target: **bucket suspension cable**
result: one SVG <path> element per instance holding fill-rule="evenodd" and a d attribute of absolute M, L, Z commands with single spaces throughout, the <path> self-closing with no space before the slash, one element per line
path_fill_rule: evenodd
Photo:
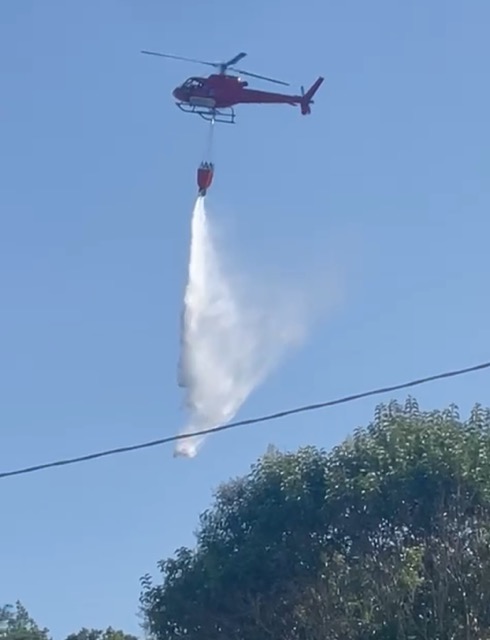
<path fill-rule="evenodd" d="M 207 162 L 203 162 L 199 167 L 197 173 L 197 182 L 199 191 L 198 192 L 200 196 L 205 196 L 212 182 L 214 173 L 214 167 L 211 163 Z"/>
<path fill-rule="evenodd" d="M 205 155 L 203 160 L 210 162 L 212 162 L 214 135 L 214 128 L 215 122 L 214 118 L 210 121 L 208 131 L 205 148 Z"/>
<path fill-rule="evenodd" d="M 214 165 L 212 161 L 212 151 L 214 131 L 214 119 L 210 123 L 208 133 L 204 160 L 201 163 L 197 172 L 197 181 L 199 190 L 198 192 L 200 196 L 204 197 L 212 183 L 214 172 Z"/>

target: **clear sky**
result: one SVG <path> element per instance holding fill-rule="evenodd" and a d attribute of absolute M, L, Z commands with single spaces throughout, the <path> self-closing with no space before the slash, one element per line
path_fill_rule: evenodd
<path fill-rule="evenodd" d="M 244 68 L 308 87 L 320 73 L 326 78 L 308 119 L 290 107 L 239 107 L 237 126 L 219 128 L 215 147 L 216 177 L 208 199 L 209 212 L 227 232 L 242 261 L 260 272 L 302 274 L 316 263 L 332 265 L 342 276 L 342 300 L 299 350 L 248 400 L 239 417 L 247 417 L 475 363 L 489 358 L 490 94 L 488 79 L 490 5 L 487 0 L 344 0 L 169 1 L 153 0 L 2 0 L 0 4 L 0 426 L 0 471 L 174 434 L 184 421 L 176 381 L 181 299 L 186 273 L 190 215 L 195 196 L 195 172 L 205 144 L 206 124 L 176 109 L 170 91 L 185 78 L 208 68 L 142 56 L 140 48 L 219 60 L 247 50 Z M 195 460 L 174 459 L 169 446 L 1 481 L 0 603 L 21 599 L 39 623 L 49 627 L 57 640 L 80 627 L 113 625 L 137 633 L 139 578 L 180 545 L 192 543 L 199 513 L 208 506 L 215 486 L 248 469 L 270 442 L 288 450 L 309 443 L 330 447 L 371 419 L 375 405 L 389 396 L 213 436 Z M 417 388 L 413 393 L 425 410 L 456 402 L 465 416 L 474 402 L 488 403 L 488 376 L 485 372 Z M 327 279 L 318 294 L 329 298 Z"/>

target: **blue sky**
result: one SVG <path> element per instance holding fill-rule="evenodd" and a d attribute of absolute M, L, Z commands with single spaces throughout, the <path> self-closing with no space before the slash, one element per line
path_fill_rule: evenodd
<path fill-rule="evenodd" d="M 0 176 L 0 274 L 2 306 L 0 317 L 0 471 L 174 434 L 182 424 L 181 397 L 175 383 L 181 298 L 186 274 L 190 214 L 195 196 L 195 172 L 205 144 L 206 125 L 175 108 L 170 91 L 187 77 L 208 69 L 139 55 L 140 48 L 219 60 L 247 50 L 243 68 L 308 86 L 320 74 L 326 76 L 309 119 L 290 107 L 239 107 L 237 126 L 218 129 L 215 148 L 216 178 L 208 199 L 209 212 L 228 231 L 241 260 L 264 272 L 300 274 L 316 261 L 332 263 L 344 274 L 341 304 L 245 405 L 242 418 L 488 360 L 489 297 L 488 292 L 490 97 L 488 78 L 490 4 L 485 0 L 342 1 L 250 0 L 246 3 L 142 0 L 3 0 L 0 6 Z M 331 447 L 357 426 L 367 424 L 380 397 L 212 437 L 195 461 L 176 460 L 167 446 L 2 481 L 2 525 L 0 603 L 20 598 L 39 622 L 49 627 L 57 640 L 82 626 L 114 625 L 136 633 L 139 578 L 180 545 L 192 543 L 199 513 L 210 504 L 213 489 L 222 481 L 245 472 L 270 442 L 289 450 L 308 443 Z M 488 375 L 483 373 L 421 387 L 413 392 L 426 410 L 457 402 L 465 416 L 474 402 L 488 402 Z"/>

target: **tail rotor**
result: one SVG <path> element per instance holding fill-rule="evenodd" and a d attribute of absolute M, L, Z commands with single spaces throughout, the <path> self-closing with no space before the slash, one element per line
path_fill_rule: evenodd
<path fill-rule="evenodd" d="M 310 104 L 314 104 L 313 97 L 324 80 L 324 77 L 319 77 L 315 83 L 305 92 L 304 86 L 301 86 L 301 101 L 300 105 L 302 114 L 305 115 L 312 113 L 311 112 Z"/>

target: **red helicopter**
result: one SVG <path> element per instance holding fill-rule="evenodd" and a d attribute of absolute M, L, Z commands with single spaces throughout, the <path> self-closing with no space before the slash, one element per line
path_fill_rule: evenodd
<path fill-rule="evenodd" d="M 248 83 L 239 77 L 225 74 L 228 69 L 244 76 L 248 76 L 287 86 L 289 83 L 237 69 L 233 66 L 248 54 L 242 52 L 227 62 L 219 63 L 198 60 L 150 51 L 141 51 L 146 54 L 203 64 L 217 68 L 219 72 L 206 77 L 190 77 L 180 86 L 174 89 L 172 93 L 177 101 L 177 106 L 184 112 L 197 114 L 206 120 L 233 124 L 235 120 L 235 113 L 233 107 L 238 104 L 278 104 L 299 105 L 303 115 L 311 113 L 310 106 L 313 102 L 312 98 L 324 80 L 323 76 L 319 77 L 306 93 L 301 86 L 301 95 L 294 95 L 251 89 L 247 89 Z"/>

